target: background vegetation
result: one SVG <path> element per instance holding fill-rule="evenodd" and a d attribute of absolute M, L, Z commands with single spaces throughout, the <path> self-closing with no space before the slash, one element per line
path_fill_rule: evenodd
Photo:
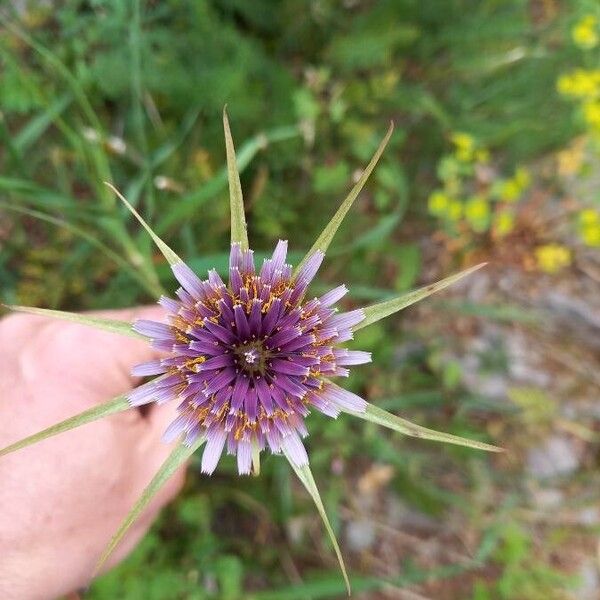
<path fill-rule="evenodd" d="M 278 238 L 290 239 L 295 257 L 308 248 L 378 144 L 392 118 L 397 131 L 369 186 L 332 247 L 320 284 L 346 281 L 351 289 L 350 305 L 381 299 L 481 259 L 490 261 L 489 268 L 455 290 L 360 334 L 356 346 L 374 352 L 374 365 L 354 371 L 350 386 L 374 402 L 430 426 L 495 442 L 510 449 L 503 457 L 400 438 L 343 417 L 334 422 L 311 416 L 309 445 L 314 469 L 350 563 L 357 598 L 524 600 L 598 598 L 599 481 L 598 332 L 600 325 L 600 197 L 596 186 L 600 133 L 600 10 L 595 0 L 318 0 L 193 0 L 13 0 L 0 7 L 0 280 L 3 301 L 67 309 L 93 309 L 151 302 L 160 288 L 173 289 L 170 272 L 148 240 L 101 182 L 112 180 L 197 272 L 226 267 L 229 220 L 220 112 L 227 103 L 238 150 L 253 248 L 267 253 Z M 94 584 L 87 598 L 306 600 L 343 597 L 343 583 L 313 507 L 282 460 L 271 457 L 259 479 L 237 477 L 228 461 L 210 480 L 192 468 L 184 495 L 165 513 L 129 561 Z"/>

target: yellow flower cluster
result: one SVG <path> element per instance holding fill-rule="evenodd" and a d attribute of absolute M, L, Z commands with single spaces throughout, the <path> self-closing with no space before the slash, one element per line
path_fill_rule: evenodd
<path fill-rule="evenodd" d="M 578 216 L 578 227 L 580 236 L 585 245 L 592 247 L 600 247 L 600 213 L 593 209 L 583 209 Z"/>
<path fill-rule="evenodd" d="M 571 31 L 572 39 L 575 44 L 582 49 L 586 50 L 591 49 L 597 46 L 600 40 L 599 33 L 599 23 L 598 18 L 594 15 L 586 15 L 574 25 Z"/>
<path fill-rule="evenodd" d="M 531 176 L 525 168 L 519 166 L 511 178 L 497 181 L 492 187 L 485 186 L 479 191 L 482 186 L 472 179 L 477 173 L 476 167 L 490 160 L 488 150 L 480 146 L 472 135 L 462 132 L 454 132 L 450 138 L 454 147 L 453 152 L 442 157 L 438 165 L 438 175 L 443 183 L 443 188 L 435 190 L 428 198 L 428 212 L 444 222 L 451 232 L 456 232 L 460 223 L 463 234 L 467 230 L 480 234 L 492 228 L 495 236 L 500 237 L 507 235 L 514 229 L 515 219 L 513 212 L 506 206 L 519 200 L 531 182 Z M 475 187 L 477 193 L 473 193 Z"/>
<path fill-rule="evenodd" d="M 428 203 L 428 209 L 430 214 L 439 218 L 443 218 L 453 222 L 457 222 L 462 218 L 463 212 L 463 208 L 462 203 L 458 200 L 453 198 L 448 194 L 441 190 L 436 190 L 429 196 Z"/>
<path fill-rule="evenodd" d="M 594 99 L 600 96 L 600 69 L 585 69 L 579 68 L 571 72 L 561 75 L 557 81 L 557 89 L 562 95 L 577 99 Z"/>
<path fill-rule="evenodd" d="M 535 257 L 538 268 L 543 271 L 552 274 L 556 273 L 565 267 L 570 265 L 572 258 L 570 249 L 562 245 L 554 243 L 538 246 L 535 250 Z"/>
<path fill-rule="evenodd" d="M 585 122 L 596 132 L 600 132 L 600 100 L 592 100 L 594 101 L 589 101 L 583 104 L 583 114 Z"/>
<path fill-rule="evenodd" d="M 494 227 L 494 232 L 498 237 L 502 237 L 507 235 L 511 233 L 514 229 L 515 221 L 514 215 L 510 212 L 506 211 L 501 211 L 497 216 L 495 220 Z"/>
<path fill-rule="evenodd" d="M 528 170 L 522 167 L 518 167 L 512 177 L 499 183 L 497 194 L 502 201 L 509 203 L 514 203 L 520 198 L 523 193 L 531 184 L 531 177 Z"/>
<path fill-rule="evenodd" d="M 474 162 L 485 163 L 489 161 L 489 153 L 486 149 L 478 148 L 475 138 L 469 134 L 462 132 L 456 132 L 451 135 L 451 140 L 455 147 L 455 157 L 460 161 L 466 163 Z"/>

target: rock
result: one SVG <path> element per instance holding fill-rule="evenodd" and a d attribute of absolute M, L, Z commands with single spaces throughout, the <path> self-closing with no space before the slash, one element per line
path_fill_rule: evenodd
<path fill-rule="evenodd" d="M 590 560 L 582 564 L 579 570 L 578 577 L 579 581 L 576 590 L 574 590 L 575 596 L 578 600 L 598 600 L 600 593 L 600 575 L 597 566 Z"/>
<path fill-rule="evenodd" d="M 531 448 L 528 452 L 526 462 L 526 470 L 534 477 L 540 479 L 571 474 L 579 468 L 580 463 L 579 454 L 575 445 L 571 439 L 567 437 L 558 435 L 554 435 L 546 440 L 542 445 Z"/>
<path fill-rule="evenodd" d="M 564 493 L 562 490 L 555 488 L 544 488 L 540 489 L 536 489 L 531 492 L 531 497 L 532 503 L 541 509 L 554 509 L 560 507 L 564 499 Z"/>
<path fill-rule="evenodd" d="M 362 520 L 351 521 L 347 526 L 346 531 L 346 536 L 349 546 L 355 551 L 363 551 L 372 547 L 376 536 L 374 524 L 370 521 L 362 519 Z"/>

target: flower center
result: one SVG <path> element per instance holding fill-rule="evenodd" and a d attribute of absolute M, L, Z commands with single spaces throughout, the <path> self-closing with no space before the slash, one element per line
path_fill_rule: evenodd
<path fill-rule="evenodd" d="M 251 350 L 244 352 L 244 358 L 247 364 L 254 364 L 256 361 L 258 357 L 258 353 L 257 353 L 256 349 L 251 349 Z"/>
<path fill-rule="evenodd" d="M 234 353 L 237 366 L 243 370 L 250 374 L 257 374 L 264 375 L 266 367 L 267 353 L 261 341 L 257 340 L 243 343 L 233 348 Z"/>

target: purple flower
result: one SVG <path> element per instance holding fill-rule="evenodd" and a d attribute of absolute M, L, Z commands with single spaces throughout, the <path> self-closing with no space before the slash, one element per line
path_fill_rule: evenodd
<path fill-rule="evenodd" d="M 271 258 L 265 260 L 259 272 L 255 270 L 252 250 L 243 250 L 239 243 L 232 244 L 229 267 L 229 281 L 227 286 L 215 271 L 210 271 L 206 280 L 200 280 L 184 262 L 174 264 L 172 269 L 181 286 L 176 293 L 178 300 L 164 297 L 159 301 L 168 314 L 168 324 L 145 320 L 136 321 L 134 329 L 150 339 L 155 348 L 172 353 L 169 357 L 133 367 L 134 375 L 162 375 L 153 381 L 137 388 L 129 395 L 130 405 L 137 406 L 151 402 L 177 401 L 179 414 L 164 434 L 165 440 L 170 441 L 183 435 L 185 445 L 193 445 L 201 436 L 207 439 L 202 459 L 202 472 L 213 473 L 225 446 L 228 453 L 236 455 L 239 474 L 250 474 L 253 452 L 269 449 L 276 454 L 285 451 L 299 468 L 309 462 L 302 440 L 308 434 L 304 420 L 313 408 L 334 418 L 342 410 L 365 412 L 366 401 L 331 382 L 333 378 L 349 376 L 348 366 L 371 362 L 371 353 L 347 350 L 339 344 L 353 338 L 352 329 L 366 317 L 362 310 L 340 313 L 334 306 L 348 291 L 343 285 L 317 298 L 306 298 L 307 289 L 325 256 L 320 250 L 310 255 L 295 275 L 286 260 L 287 241 L 279 241 Z"/>

